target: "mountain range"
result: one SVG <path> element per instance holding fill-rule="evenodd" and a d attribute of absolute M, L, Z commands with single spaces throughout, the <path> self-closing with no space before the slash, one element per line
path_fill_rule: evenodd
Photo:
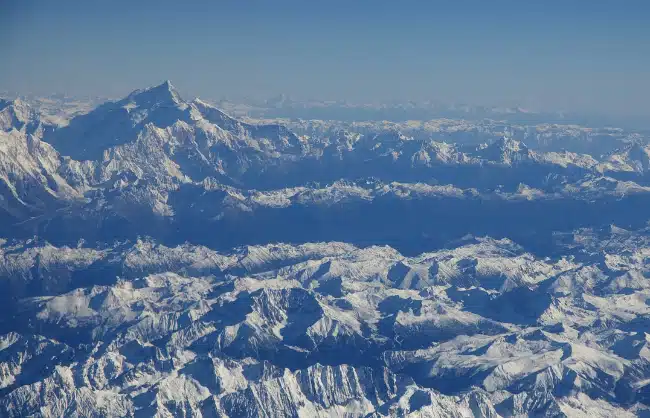
<path fill-rule="evenodd" d="M 650 234 L 647 208 L 650 203 L 650 146 L 643 132 L 550 123 L 454 120 L 382 122 L 233 117 L 203 99 L 185 100 L 169 81 L 93 108 L 35 104 L 27 100 L 0 100 L 0 405 L 0 416 L 187 417 L 294 416 L 533 417 L 650 416 Z"/>

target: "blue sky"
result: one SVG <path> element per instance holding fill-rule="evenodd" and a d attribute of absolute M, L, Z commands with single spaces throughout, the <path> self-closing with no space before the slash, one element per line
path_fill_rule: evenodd
<path fill-rule="evenodd" d="M 39 93 L 63 92 L 74 95 L 119 96 L 170 78 L 184 95 L 211 98 L 242 96 L 266 97 L 283 93 L 301 98 L 340 99 L 355 101 L 422 100 L 498 105 L 520 105 L 539 109 L 592 111 L 616 114 L 650 114 L 650 1 L 573 0 L 521 1 L 507 0 L 405 1 L 209 1 L 123 0 L 102 1 L 0 0 L 0 51 L 3 57 L 0 69 L 0 90 Z"/>

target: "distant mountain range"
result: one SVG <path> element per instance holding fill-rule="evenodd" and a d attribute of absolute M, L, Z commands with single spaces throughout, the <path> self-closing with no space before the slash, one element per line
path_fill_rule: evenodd
<path fill-rule="evenodd" d="M 508 123 L 529 125 L 543 123 L 569 125 L 581 125 L 596 128 L 603 128 L 616 126 L 646 131 L 650 130 L 650 120 L 641 110 L 638 115 L 611 115 L 580 112 L 540 111 L 516 106 L 510 107 L 461 104 L 448 104 L 430 101 L 414 102 L 385 102 L 357 103 L 345 101 L 299 100 L 283 94 L 266 100 L 254 99 L 222 100 L 217 103 L 220 107 L 236 113 L 258 118 L 285 118 L 315 120 L 333 120 L 345 122 L 360 122 L 383 121 L 403 122 L 411 120 L 426 121 L 436 119 L 461 119 L 473 121 L 480 121 L 486 119 Z"/>

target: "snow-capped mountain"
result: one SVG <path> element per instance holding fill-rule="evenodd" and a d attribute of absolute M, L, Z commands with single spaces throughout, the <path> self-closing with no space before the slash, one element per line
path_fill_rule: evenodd
<path fill-rule="evenodd" d="M 605 157 L 605 161 L 602 163 L 603 171 L 624 172 L 636 173 L 642 175 L 647 173 L 650 169 L 650 147 L 644 143 L 635 142 L 616 150 Z"/>
<path fill-rule="evenodd" d="M 32 133 L 36 130 L 39 121 L 38 116 L 34 109 L 27 103 L 19 99 L 9 100 L 0 99 L 0 130 L 7 132 L 13 129 Z"/>
<path fill-rule="evenodd" d="M 16 300 L 2 317 L 2 407 L 13 416 L 36 414 L 49 416 L 97 414 L 101 416 L 149 415 L 220 416 L 410 415 L 419 416 L 577 416 L 598 411 L 601 416 L 647 414 L 645 392 L 650 352 L 643 331 L 648 313 L 646 267 L 641 260 L 649 248 L 634 246 L 625 258 L 614 254 L 583 256 L 580 247 L 557 259 L 538 258 L 508 240 L 472 239 L 452 248 L 408 258 L 388 246 L 360 248 L 340 243 L 253 246 L 222 253 L 191 245 L 169 248 L 148 240 L 102 248 L 53 246 L 34 242 L 4 242 L 2 271 Z M 47 411 L 39 399 L 50 399 L 51 405 Z"/>
<path fill-rule="evenodd" d="M 431 123 L 358 123 L 237 119 L 203 100 L 185 100 L 169 81 L 82 112 L 19 100 L 0 102 L 0 416 L 310 417 L 315 416 L 377 417 L 644 416 L 650 414 L 649 283 L 650 236 L 646 206 L 650 203 L 649 154 L 644 137 L 621 130 L 458 121 Z M 273 106 L 280 110 L 290 101 L 284 97 Z"/>

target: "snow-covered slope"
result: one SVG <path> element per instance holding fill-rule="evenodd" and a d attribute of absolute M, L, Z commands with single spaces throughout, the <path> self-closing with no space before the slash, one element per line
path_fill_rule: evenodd
<path fill-rule="evenodd" d="M 612 256 L 585 258 L 576 250 L 561 258 L 538 258 L 508 240 L 468 239 L 461 246 L 408 258 L 388 246 L 361 248 L 339 243 L 246 247 L 225 254 L 189 245 L 172 248 L 146 241 L 101 248 L 58 248 L 45 243 L 4 243 L 2 269 L 16 298 L 3 320 L 0 342 L 3 409 L 11 415 L 69 416 L 179 415 L 202 416 L 345 416 L 390 415 L 488 417 L 520 415 L 573 416 L 575 412 L 630 415 L 648 411 L 645 387 L 650 376 L 650 351 L 644 331 L 649 313 L 650 285 L 621 278 L 648 274 L 646 265 L 637 263 L 650 249 L 640 246 L 624 258 Z"/>

